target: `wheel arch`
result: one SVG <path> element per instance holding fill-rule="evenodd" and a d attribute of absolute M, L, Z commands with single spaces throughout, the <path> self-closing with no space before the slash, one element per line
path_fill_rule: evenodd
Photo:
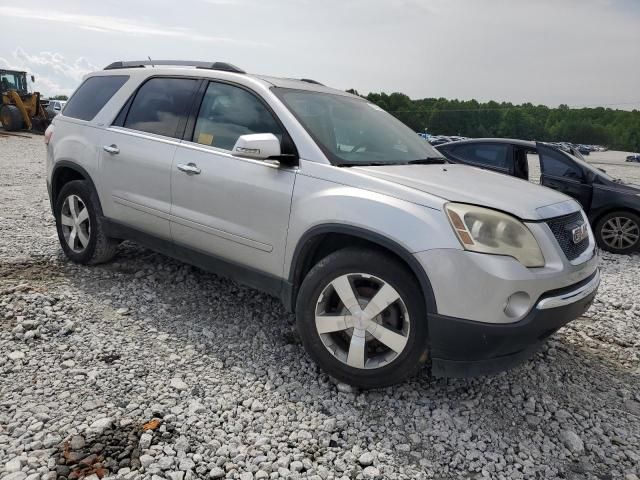
<path fill-rule="evenodd" d="M 626 205 L 610 205 L 599 209 L 594 215 L 589 215 L 589 219 L 594 231 L 598 223 L 605 215 L 616 212 L 624 212 L 631 213 L 637 216 L 640 216 L 640 210 Z"/>
<path fill-rule="evenodd" d="M 74 162 L 66 160 L 60 160 L 55 164 L 51 177 L 51 193 L 50 197 L 52 209 L 53 210 L 59 193 L 65 184 L 74 180 L 86 180 L 97 196 L 97 189 L 89 173 L 81 166 Z M 98 201 L 98 208 L 101 215 L 102 213 L 102 209 L 100 204 Z"/>
<path fill-rule="evenodd" d="M 407 267 L 418 281 L 422 290 L 428 314 L 437 313 L 437 306 L 433 289 L 424 268 L 411 253 L 395 241 L 381 234 L 359 227 L 342 224 L 324 224 L 315 226 L 308 230 L 300 237 L 293 254 L 288 274 L 288 291 L 282 296 L 286 307 L 291 311 L 295 311 L 295 304 L 299 288 L 308 271 L 321 259 L 333 252 L 348 246 L 361 246 L 365 248 L 371 248 L 388 254 Z"/>

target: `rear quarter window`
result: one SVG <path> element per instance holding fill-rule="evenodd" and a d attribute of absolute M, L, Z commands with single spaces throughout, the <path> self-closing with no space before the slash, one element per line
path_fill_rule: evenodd
<path fill-rule="evenodd" d="M 95 76 L 87 79 L 83 82 L 73 95 L 64 108 L 64 116 L 89 121 L 93 119 L 97 114 L 113 96 L 126 82 L 130 76 Z"/>

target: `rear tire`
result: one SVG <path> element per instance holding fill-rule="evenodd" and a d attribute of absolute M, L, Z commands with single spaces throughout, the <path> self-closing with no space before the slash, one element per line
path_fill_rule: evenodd
<path fill-rule="evenodd" d="M 2 105 L 0 108 L 0 121 L 6 131 L 14 131 L 19 130 L 23 128 L 23 120 L 22 115 L 19 109 L 14 105 Z"/>
<path fill-rule="evenodd" d="M 88 182 L 81 180 L 74 180 L 64 185 L 56 198 L 55 209 L 55 215 L 57 231 L 61 246 L 66 256 L 74 262 L 82 264 L 97 264 L 106 262 L 112 259 L 116 253 L 118 241 L 106 236 L 102 222 L 101 209 L 97 194 Z"/>
<path fill-rule="evenodd" d="M 626 211 L 614 211 L 606 214 L 597 221 L 595 228 L 595 234 L 598 245 L 603 249 L 610 252 L 618 254 L 631 254 L 640 249 L 640 218 L 637 214 Z"/>
<path fill-rule="evenodd" d="M 343 382 L 362 388 L 378 388 L 398 383 L 418 372 L 428 358 L 428 338 L 425 302 L 418 282 L 407 268 L 387 255 L 371 250 L 348 248 L 333 253 L 318 262 L 308 273 L 302 283 L 296 302 L 296 323 L 303 343 L 310 356 L 325 372 Z M 380 312 L 368 318 L 367 312 Z"/>

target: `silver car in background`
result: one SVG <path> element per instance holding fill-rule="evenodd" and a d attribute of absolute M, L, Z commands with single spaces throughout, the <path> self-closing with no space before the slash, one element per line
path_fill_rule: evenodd
<path fill-rule="evenodd" d="M 390 115 L 362 98 L 311 81 L 249 75 L 231 64 L 173 61 L 138 62 L 118 62 L 87 76 L 47 133 L 47 184 L 62 250 L 73 261 L 90 265 L 111 259 L 121 239 L 130 239 L 171 256 L 237 280 L 278 297 L 295 314 L 299 333 L 309 354 L 326 372 L 342 381 L 362 387 L 378 387 L 402 381 L 430 360 L 434 375 L 465 376 L 497 372 L 528 358 L 544 339 L 589 308 L 600 282 L 593 234 L 578 203 L 564 195 L 524 181 L 462 165 L 448 164 L 432 146 Z"/>

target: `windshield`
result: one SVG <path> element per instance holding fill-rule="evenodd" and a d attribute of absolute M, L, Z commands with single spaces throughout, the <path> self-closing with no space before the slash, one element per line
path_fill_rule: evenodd
<path fill-rule="evenodd" d="M 3 91 L 15 90 L 19 92 L 27 92 L 26 76 L 24 73 L 20 73 L 0 72 L 0 90 Z"/>
<path fill-rule="evenodd" d="M 293 113 L 322 149 L 332 163 L 338 165 L 356 165 L 399 164 L 423 160 L 444 158 L 431 145 L 405 125 L 379 107 L 362 99 L 326 93 L 278 88 L 273 88 L 274 91 Z"/>

